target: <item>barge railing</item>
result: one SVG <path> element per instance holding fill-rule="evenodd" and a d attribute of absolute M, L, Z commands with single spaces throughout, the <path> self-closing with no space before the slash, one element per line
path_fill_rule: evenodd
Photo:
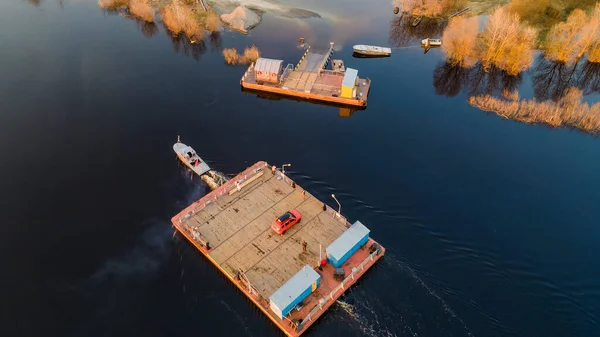
<path fill-rule="evenodd" d="M 208 249 L 206 240 L 203 237 L 197 230 L 195 230 L 183 222 L 202 210 L 222 196 L 238 189 L 238 185 L 241 186 L 245 182 L 251 179 L 269 166 L 266 162 L 260 162 L 255 164 L 244 171 L 234 179 L 228 181 L 187 208 L 184 216 L 179 218 L 178 220 L 194 237 Z M 332 217 L 340 222 L 349 228 L 351 225 L 345 217 L 330 207 L 326 204 L 324 204 L 325 208 L 324 211 Z M 295 186 L 295 183 L 283 173 L 277 169 L 276 175 L 285 182 L 291 186 Z"/>
<path fill-rule="evenodd" d="M 312 320 L 312 316 L 321 310 L 327 301 L 332 301 L 338 291 L 345 290 L 346 284 L 351 283 L 354 279 L 359 270 L 363 271 L 365 266 L 373 261 L 375 256 L 382 252 L 378 249 L 372 253 L 356 267 L 352 268 L 351 272 L 337 287 L 333 289 L 330 293 L 319 300 L 319 304 L 315 306 L 303 320 L 304 321 L 308 320 Z"/>

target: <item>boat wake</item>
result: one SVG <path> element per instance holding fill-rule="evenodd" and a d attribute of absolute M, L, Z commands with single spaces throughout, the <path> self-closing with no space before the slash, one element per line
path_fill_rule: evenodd
<path fill-rule="evenodd" d="M 402 271 L 408 272 L 409 276 L 419 285 L 426 290 L 428 294 L 434 298 L 441 304 L 443 311 L 447 313 L 450 317 L 460 323 L 460 324 L 464 329 L 467 336 L 474 337 L 469 328 L 468 328 L 465 323 L 454 311 L 440 295 L 434 290 L 425 283 L 417 274 L 415 270 L 390 253 L 385 256 L 387 257 L 386 261 L 393 266 Z"/>
<path fill-rule="evenodd" d="M 100 282 L 117 277 L 127 277 L 155 272 L 168 254 L 168 245 L 171 234 L 170 226 L 164 222 L 156 220 L 151 220 L 152 224 L 148 228 L 142 235 L 140 242 L 129 252 L 117 258 L 106 261 L 103 266 L 90 277 L 90 280 L 100 281 Z"/>
<path fill-rule="evenodd" d="M 378 311 L 373 308 L 367 300 L 361 299 L 361 308 L 356 308 L 355 305 L 339 300 L 336 301 L 339 307 L 353 319 L 357 323 L 359 328 L 364 335 L 373 337 L 386 336 L 390 337 L 398 335 L 389 330 L 387 326 L 381 322 L 376 312 Z M 360 309 L 365 309 L 372 318 L 359 314 Z M 419 336 L 413 332 L 408 325 L 405 325 L 405 330 L 409 330 L 410 336 Z"/>

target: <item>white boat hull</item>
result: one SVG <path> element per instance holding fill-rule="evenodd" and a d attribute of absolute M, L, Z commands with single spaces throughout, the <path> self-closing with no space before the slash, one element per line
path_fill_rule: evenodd
<path fill-rule="evenodd" d="M 432 39 L 426 38 L 428 39 L 424 39 L 421 41 L 422 45 L 427 46 L 438 47 L 442 45 L 442 41 L 439 39 Z"/>
<path fill-rule="evenodd" d="M 353 51 L 358 54 L 374 56 L 390 56 L 391 54 L 391 48 L 385 47 L 374 46 L 364 45 L 356 45 L 354 46 L 353 47 Z"/>
<path fill-rule="evenodd" d="M 193 171 L 200 176 L 204 175 L 206 173 L 211 170 L 209 166 L 197 155 L 193 148 L 182 143 L 178 142 L 173 145 L 173 149 L 174 151 L 182 162 Z M 196 162 L 198 163 L 196 166 Z"/>

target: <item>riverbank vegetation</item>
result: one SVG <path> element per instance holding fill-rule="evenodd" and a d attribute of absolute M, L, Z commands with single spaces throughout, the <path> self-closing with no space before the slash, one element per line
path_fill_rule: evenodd
<path fill-rule="evenodd" d="M 459 64 L 466 67 L 471 67 L 479 60 L 486 70 L 493 66 L 506 71 L 509 75 L 516 75 L 531 66 L 534 56 L 533 52 L 536 45 L 536 29 L 522 23 L 517 15 L 509 13 L 505 7 L 498 7 L 491 13 L 483 32 L 479 33 L 479 28 L 476 19 L 468 19 L 461 17 L 452 18 L 443 35 L 443 50 L 452 64 Z"/>
<path fill-rule="evenodd" d="M 589 133 L 600 133 L 600 102 L 592 105 L 582 102 L 582 92 L 576 88 L 569 88 L 561 98 L 557 101 L 553 101 L 519 100 L 516 92 L 506 92 L 502 98 L 495 97 L 490 95 L 471 96 L 469 99 L 470 104 L 482 110 L 493 112 L 504 118 L 512 119 L 527 123 L 542 123 L 554 127 L 569 126 Z"/>
<path fill-rule="evenodd" d="M 558 23 L 551 28 L 546 37 L 546 41 L 543 47 L 545 56 L 551 60 L 568 63 L 574 62 L 580 59 L 587 54 L 590 62 L 600 62 L 600 3 L 599 1 L 589 15 L 580 9 L 573 10 L 566 20 Z"/>
<path fill-rule="evenodd" d="M 482 63 L 486 69 L 493 65 L 506 71 L 511 75 L 515 75 L 529 68 L 533 63 L 534 50 L 540 46 L 546 58 L 558 62 L 573 63 L 585 56 L 590 63 L 600 62 L 600 2 L 595 4 L 588 12 L 578 8 L 571 10 L 565 21 L 560 21 L 551 27 L 544 37 L 544 42 L 538 44 L 540 31 L 529 24 L 541 9 L 546 9 L 555 2 L 548 0 L 534 1 L 514 0 L 507 5 L 494 9 L 481 33 L 477 24 L 469 19 L 457 17 L 451 19 L 443 34 L 444 45 L 442 47 L 450 64 L 471 67 L 478 61 Z M 522 20 L 518 12 L 528 13 L 530 21 Z M 587 1 L 575 1 L 583 3 L 590 7 Z"/>
<path fill-rule="evenodd" d="M 445 41 L 442 45 L 442 49 L 447 56 L 449 61 L 453 65 L 459 65 L 463 67 L 470 67 L 476 64 L 478 58 L 476 52 L 478 33 L 479 27 L 476 17 L 467 18 L 460 16 L 455 18 L 451 19 L 447 27 L 443 32 L 442 41 Z"/>
<path fill-rule="evenodd" d="M 125 8 L 129 5 L 129 1 L 127 0 L 98 0 L 98 4 L 101 8 L 106 9 L 116 9 Z"/>
<path fill-rule="evenodd" d="M 468 0 L 399 0 L 397 3 L 399 4 L 403 12 L 409 13 L 414 16 L 437 17 L 447 17 L 468 6 L 469 2 Z"/>
<path fill-rule="evenodd" d="M 147 22 L 154 22 L 155 12 L 151 5 L 145 0 L 130 0 L 129 6 L 129 10 L 131 14 Z"/>
<path fill-rule="evenodd" d="M 190 42 L 196 43 L 204 39 L 205 30 L 215 34 L 221 29 L 221 22 L 219 17 L 212 9 L 206 9 L 193 0 L 173 0 L 168 2 L 148 0 L 98 0 L 99 6 L 105 10 L 114 13 L 118 13 L 123 16 L 134 17 L 149 23 L 154 23 L 156 18 L 156 13 L 160 13 L 160 19 L 166 28 L 174 37 L 180 34 L 188 38 Z"/>
<path fill-rule="evenodd" d="M 170 4 L 162 8 L 160 12 L 165 26 L 172 34 L 177 35 L 182 33 L 186 36 L 193 42 L 200 40 L 204 34 L 204 28 L 200 23 L 195 14 L 190 7 L 178 1 L 175 1 Z"/>
<path fill-rule="evenodd" d="M 245 48 L 243 54 L 239 54 L 235 48 L 228 48 L 224 49 L 222 53 L 224 57 L 226 63 L 231 65 L 242 64 L 249 64 L 256 61 L 260 56 L 260 52 L 258 48 L 254 45 L 249 48 Z"/>

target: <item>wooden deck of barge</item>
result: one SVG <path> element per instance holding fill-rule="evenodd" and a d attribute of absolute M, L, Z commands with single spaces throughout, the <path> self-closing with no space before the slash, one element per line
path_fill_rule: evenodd
<path fill-rule="evenodd" d="M 185 209 L 172 219 L 174 226 L 241 290 L 288 336 L 300 336 L 351 285 L 384 254 L 385 250 L 382 246 L 379 251 L 371 253 L 368 248 L 375 242 L 371 239 L 343 264 L 347 277 L 342 283 L 333 278 L 333 267 L 328 264 L 321 270 L 315 269 L 321 276 L 321 284 L 303 303 L 303 307 L 293 311 L 281 321 L 269 308 L 268 298 L 288 280 L 306 265 L 318 266 L 320 245 L 325 259 L 325 248 L 341 235 L 350 225 L 345 218 L 327 206 L 323 209 L 323 203 L 298 186 L 278 170 L 274 175 L 266 162 L 259 162 Z M 298 209 L 303 216 L 302 220 L 283 235 L 275 234 L 270 227 L 273 220 L 290 209 Z M 307 252 L 302 251 L 302 241 L 307 242 Z M 301 325 L 292 324 L 297 320 L 301 320 Z"/>

